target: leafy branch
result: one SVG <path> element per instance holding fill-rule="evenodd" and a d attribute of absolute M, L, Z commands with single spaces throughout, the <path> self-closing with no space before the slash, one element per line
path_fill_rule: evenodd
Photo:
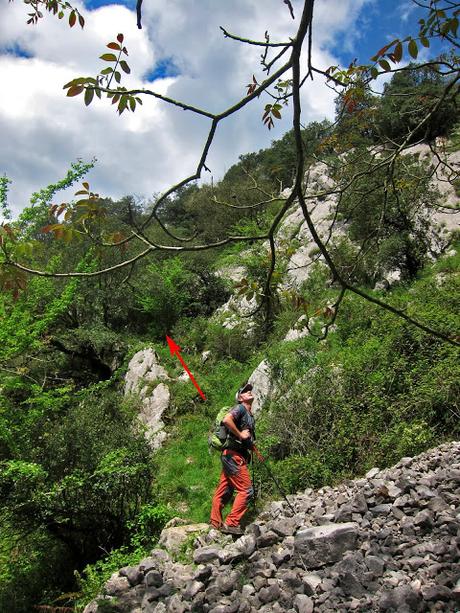
<path fill-rule="evenodd" d="M 28 17 L 27 24 L 36 25 L 39 20 L 43 18 L 43 11 L 47 11 L 59 19 L 63 19 L 68 11 L 68 24 L 71 28 L 78 22 L 81 28 L 83 28 L 85 24 L 85 19 L 78 10 L 65 0 L 23 0 L 24 4 L 30 8 L 32 12 L 28 13 Z M 11 2 L 14 0 L 8 0 Z"/>

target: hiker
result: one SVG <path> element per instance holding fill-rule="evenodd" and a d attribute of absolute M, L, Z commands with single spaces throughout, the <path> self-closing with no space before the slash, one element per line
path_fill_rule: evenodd
<path fill-rule="evenodd" d="M 252 412 L 252 405 L 254 398 L 252 392 L 253 386 L 247 383 L 238 390 L 235 397 L 238 404 L 225 415 L 222 421 L 228 432 L 228 444 L 221 454 L 222 470 L 219 482 L 212 501 L 211 516 L 211 525 L 225 533 L 238 535 L 243 533 L 239 523 L 248 508 L 249 502 L 254 493 L 248 468 L 248 464 L 251 459 L 251 452 L 255 438 L 255 422 Z M 235 490 L 237 492 L 230 512 L 223 524 L 222 515 L 222 509 L 230 501 Z"/>

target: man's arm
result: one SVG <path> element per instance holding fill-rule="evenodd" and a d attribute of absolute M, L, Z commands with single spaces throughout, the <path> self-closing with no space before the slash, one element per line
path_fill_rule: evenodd
<path fill-rule="evenodd" d="M 222 422 L 233 435 L 239 440 L 244 440 L 250 438 L 251 435 L 249 430 L 247 429 L 240 431 L 237 427 L 233 417 L 231 413 L 227 413 L 223 419 Z"/>

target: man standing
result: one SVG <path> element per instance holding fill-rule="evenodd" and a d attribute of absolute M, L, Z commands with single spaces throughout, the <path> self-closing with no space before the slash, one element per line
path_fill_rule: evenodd
<path fill-rule="evenodd" d="M 253 386 L 247 383 L 236 392 L 237 405 L 223 418 L 222 422 L 228 430 L 228 446 L 221 455 L 222 467 L 221 476 L 212 501 L 211 518 L 211 524 L 223 532 L 238 535 L 243 533 L 240 522 L 254 493 L 247 464 L 251 461 L 251 452 L 255 438 L 255 422 L 252 412 L 252 405 L 254 398 L 252 392 Z M 222 509 L 230 501 L 235 490 L 236 494 L 232 508 L 224 524 L 222 518 Z"/>

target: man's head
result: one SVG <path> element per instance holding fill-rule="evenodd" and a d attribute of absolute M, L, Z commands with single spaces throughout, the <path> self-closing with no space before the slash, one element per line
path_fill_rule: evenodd
<path fill-rule="evenodd" d="M 252 393 L 253 387 L 251 383 L 247 383 L 240 388 L 239 388 L 236 394 L 235 398 L 237 402 L 252 404 L 254 397 Z"/>

